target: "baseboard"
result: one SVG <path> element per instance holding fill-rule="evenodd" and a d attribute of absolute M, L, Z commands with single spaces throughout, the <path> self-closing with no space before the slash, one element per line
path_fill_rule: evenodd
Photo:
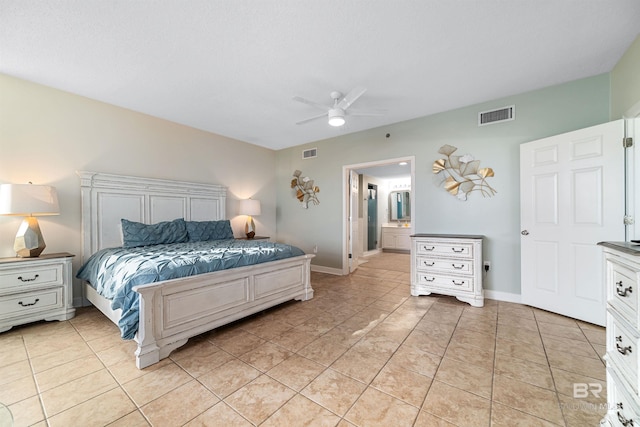
<path fill-rule="evenodd" d="M 500 301 L 522 304 L 521 294 L 517 294 L 513 293 L 505 292 L 490 290 L 485 289 L 484 292 L 485 298 Z"/>
<path fill-rule="evenodd" d="M 311 271 L 314 272 L 323 273 L 342 276 L 342 270 L 340 269 L 333 268 L 321 266 L 313 265 L 312 263 L 311 267 Z"/>

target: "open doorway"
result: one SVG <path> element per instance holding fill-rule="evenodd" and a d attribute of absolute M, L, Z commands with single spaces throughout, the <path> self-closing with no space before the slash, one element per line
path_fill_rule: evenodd
<path fill-rule="evenodd" d="M 355 270 L 363 256 L 377 253 L 383 250 L 387 250 L 383 241 L 387 235 L 393 237 L 400 229 L 390 230 L 391 227 L 403 227 L 402 234 L 407 234 L 407 240 L 409 235 L 414 233 L 414 209 L 415 203 L 409 202 L 404 209 L 405 214 L 401 220 L 391 218 L 392 208 L 389 201 L 390 194 L 393 190 L 407 192 L 406 200 L 412 200 L 415 192 L 415 156 L 397 158 L 343 166 L 343 275 Z M 369 215 L 370 198 L 375 196 L 376 215 Z M 375 228 L 375 233 L 370 233 L 370 228 Z M 374 243 L 369 241 L 374 238 Z M 407 245 L 405 240 L 402 245 Z"/>

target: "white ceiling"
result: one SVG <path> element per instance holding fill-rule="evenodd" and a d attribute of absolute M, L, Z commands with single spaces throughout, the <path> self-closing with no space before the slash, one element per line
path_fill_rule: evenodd
<path fill-rule="evenodd" d="M 481 1 L 387 0 L 167 0 L 145 1 L 117 0 L 1 0 L 0 5 L 0 72 L 105 102 L 269 148 L 279 149 L 423 116 L 610 71 L 640 32 L 640 0 L 485 0 Z M 383 117 L 348 117 L 348 124 L 336 130 L 321 119 L 301 126 L 294 123 L 319 113 L 313 107 L 291 100 L 296 95 L 328 104 L 330 91 L 347 92 L 357 85 L 368 89 L 352 108 L 388 110 Z"/>

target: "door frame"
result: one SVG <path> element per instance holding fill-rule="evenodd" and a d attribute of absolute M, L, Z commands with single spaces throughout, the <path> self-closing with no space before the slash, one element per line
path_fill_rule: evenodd
<path fill-rule="evenodd" d="M 395 164 L 402 162 L 408 162 L 410 167 L 411 185 L 412 202 L 410 207 L 411 211 L 411 222 L 410 233 L 413 234 L 415 225 L 415 186 L 415 165 L 416 163 L 415 156 L 402 157 L 355 164 L 343 165 L 342 179 L 343 197 L 343 209 L 342 216 L 343 220 L 342 247 L 342 275 L 349 275 L 349 215 L 350 189 L 349 178 L 351 170 Z"/>

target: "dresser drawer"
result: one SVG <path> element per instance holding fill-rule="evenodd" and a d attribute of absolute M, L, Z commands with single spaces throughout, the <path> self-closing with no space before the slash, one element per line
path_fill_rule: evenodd
<path fill-rule="evenodd" d="M 433 274 L 426 272 L 418 272 L 417 281 L 419 285 L 426 285 L 430 287 L 434 287 L 447 290 L 462 291 L 469 291 L 473 290 L 474 281 L 473 277 L 454 277 L 449 275 L 445 276 L 441 275 Z"/>
<path fill-rule="evenodd" d="M 63 290 L 63 286 L 36 291 L 7 295 L 0 297 L 0 319 L 3 318 L 13 317 L 17 315 L 30 313 L 59 308 L 64 307 Z"/>
<path fill-rule="evenodd" d="M 637 403 L 637 399 L 630 396 L 620 387 L 621 381 L 616 374 L 608 370 L 607 375 L 608 403 L 610 415 L 608 418 L 614 426 L 619 427 L 640 426 L 640 409 Z"/>
<path fill-rule="evenodd" d="M 416 243 L 416 255 L 422 255 L 444 257 L 452 257 L 473 259 L 473 244 L 469 243 L 447 242 L 421 241 L 419 239 Z"/>
<path fill-rule="evenodd" d="M 64 281 L 63 272 L 63 264 L 54 264 L 39 266 L 32 266 L 28 268 L 11 268 L 0 270 L 0 291 L 12 288 L 23 288 L 27 286 L 54 285 L 63 285 Z"/>
<path fill-rule="evenodd" d="M 607 352 L 609 359 L 623 375 L 631 385 L 634 392 L 638 394 L 638 355 L 640 342 L 640 338 L 622 322 L 610 313 L 608 313 L 607 332 Z"/>
<path fill-rule="evenodd" d="M 637 325 L 638 317 L 638 302 L 640 298 L 640 290 L 638 280 L 638 271 L 609 258 L 608 265 L 608 273 L 610 276 L 607 292 L 608 302 L 618 309 L 632 324 Z"/>
<path fill-rule="evenodd" d="M 472 260 L 450 260 L 433 258 L 423 257 L 417 257 L 417 262 L 416 266 L 418 271 L 425 272 L 436 271 L 466 275 L 473 275 L 473 266 L 474 264 Z"/>

